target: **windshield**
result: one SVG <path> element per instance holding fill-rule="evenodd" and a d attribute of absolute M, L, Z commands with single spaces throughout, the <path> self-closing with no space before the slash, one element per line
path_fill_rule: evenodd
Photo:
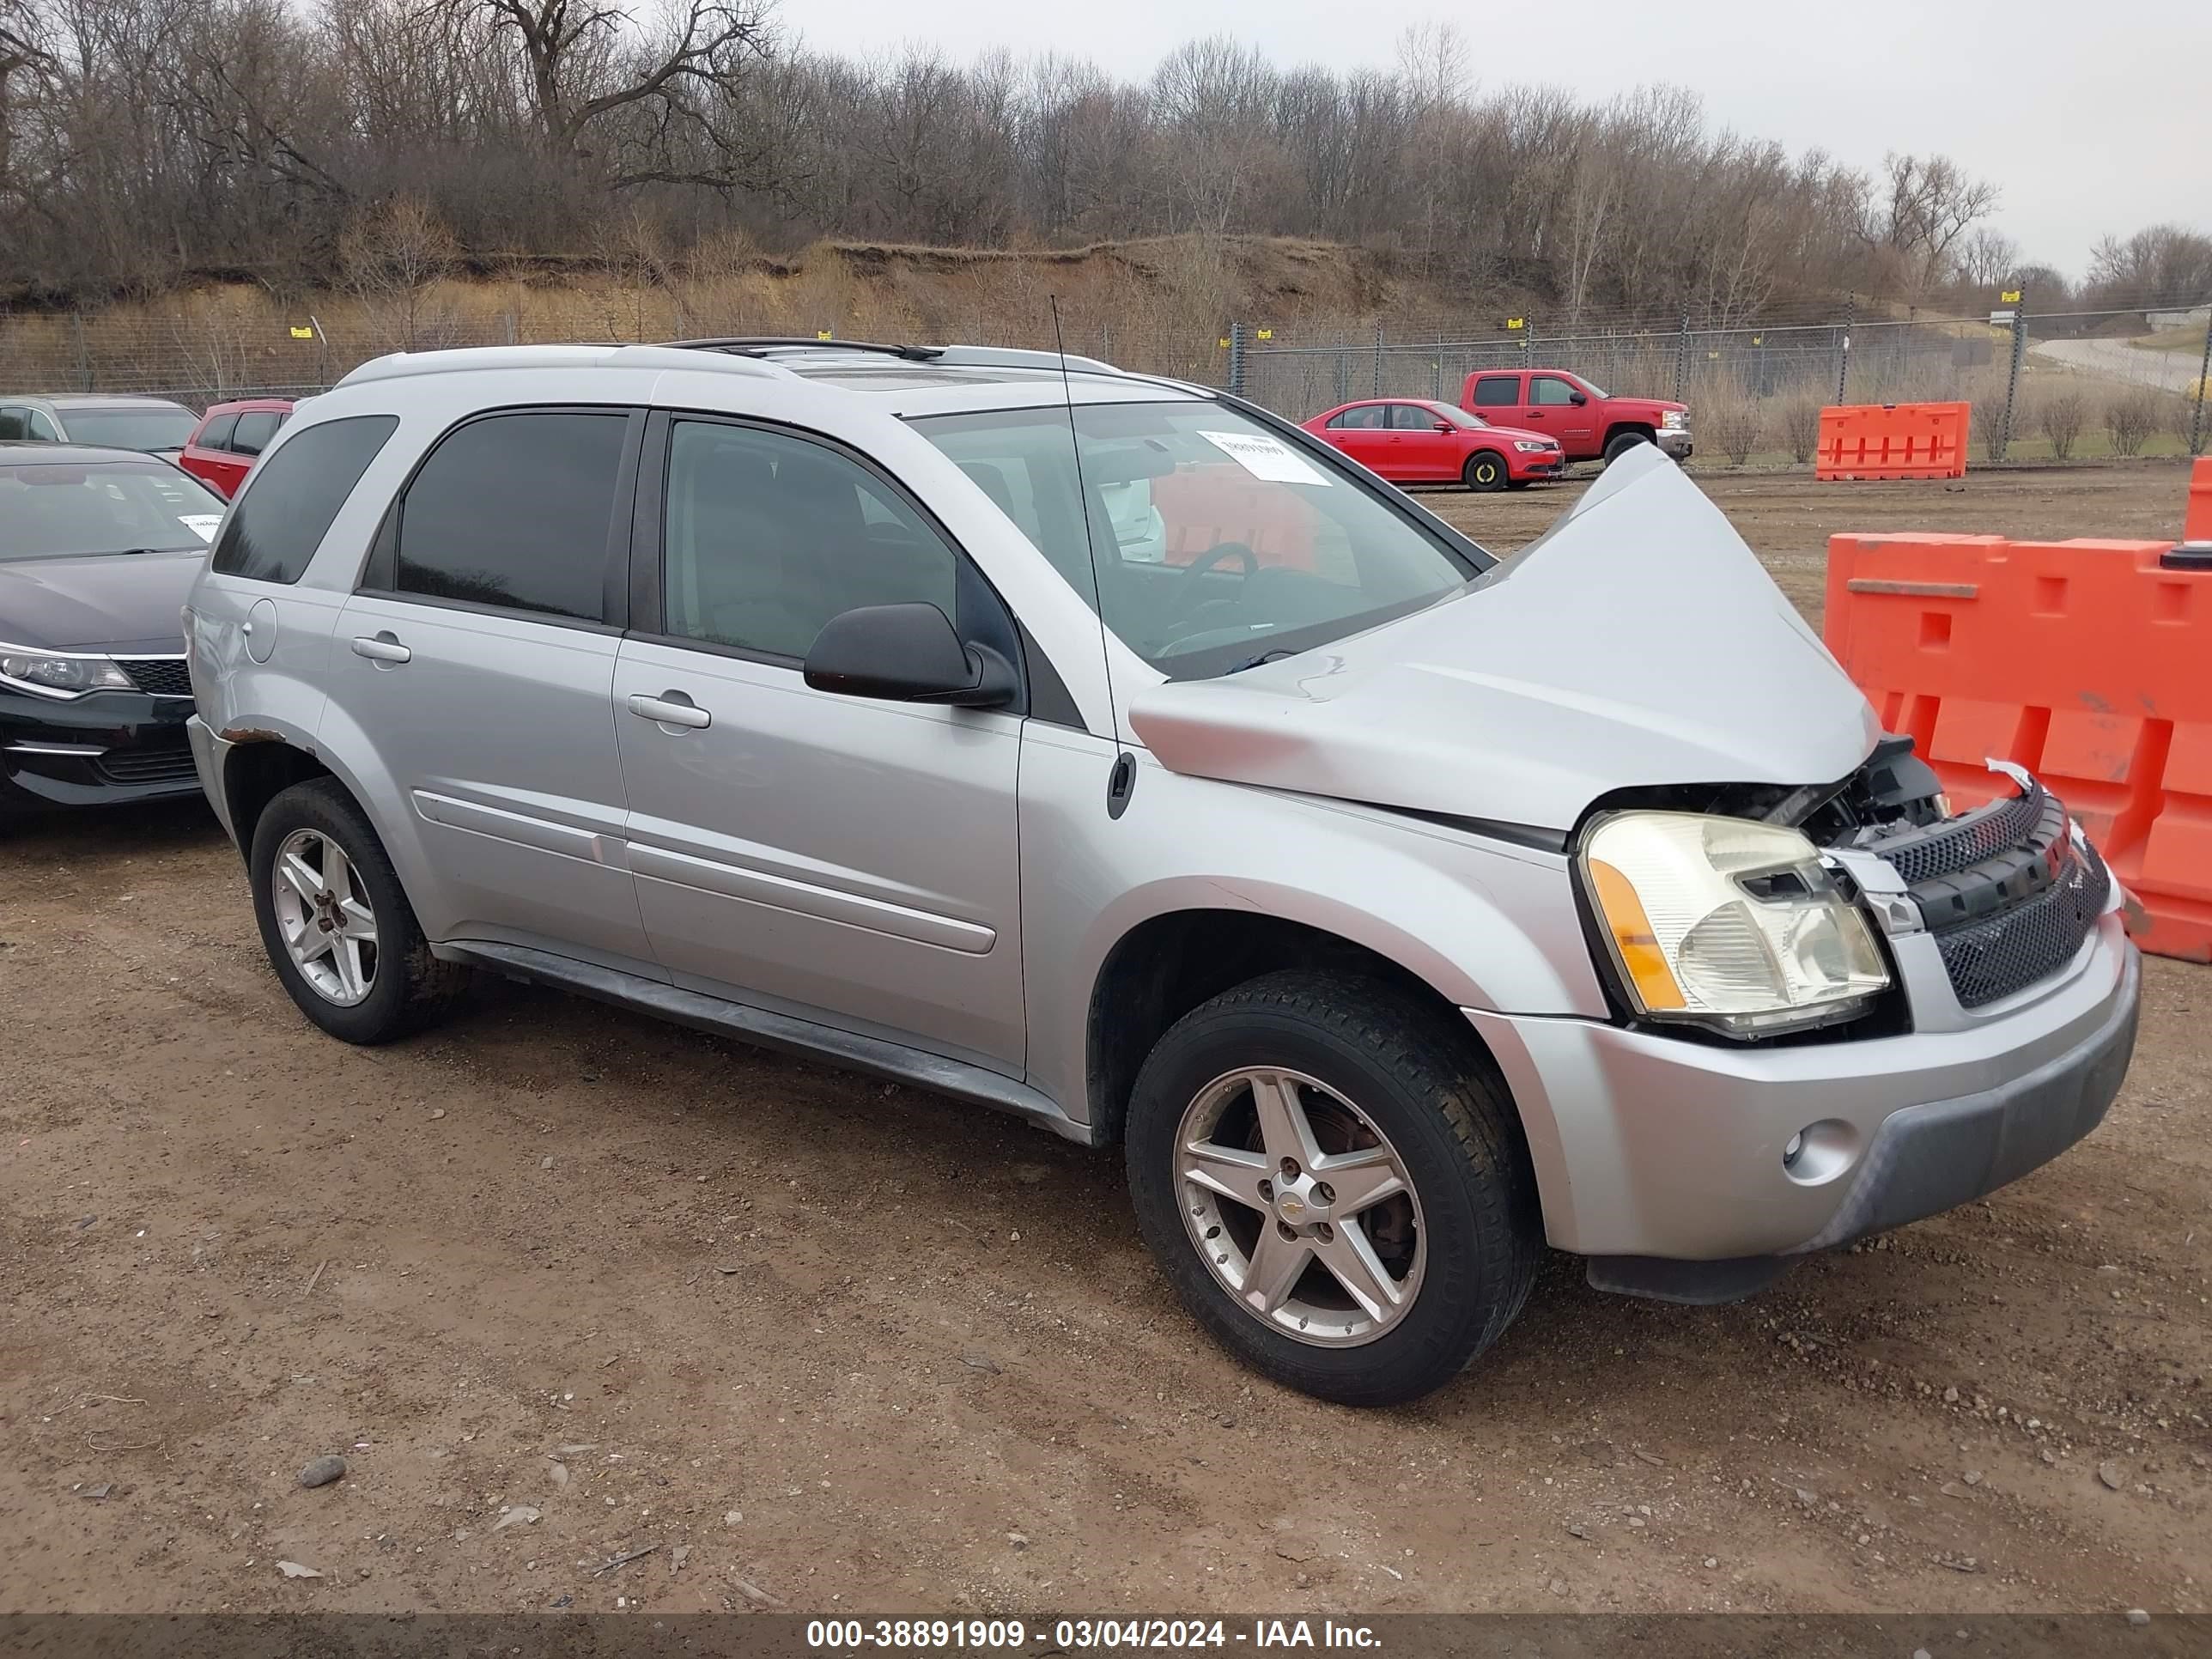
<path fill-rule="evenodd" d="M 224 504 L 191 477 L 164 463 L 150 461 L 0 466 L 0 562 L 147 551 L 196 550 L 206 548 L 222 519 Z"/>
<path fill-rule="evenodd" d="M 1424 402 L 1419 406 L 1425 410 L 1432 413 L 1440 420 L 1450 422 L 1462 429 L 1474 429 L 1486 428 L 1490 424 L 1486 420 L 1449 404 L 1436 402 Z"/>
<path fill-rule="evenodd" d="M 151 407 L 131 409 L 69 409 L 62 411 L 70 442 L 142 451 L 181 450 L 198 421 L 188 410 Z"/>
<path fill-rule="evenodd" d="M 1132 649 L 1170 678 L 1209 678 L 1249 665 L 1259 657 L 1302 651 L 1421 607 L 1458 589 L 1492 562 L 1481 550 L 1432 528 L 1342 467 L 1329 449 L 1284 435 L 1219 403 L 1181 402 L 1079 405 L 1075 410 L 1091 532 L 1079 507 L 1067 408 L 1061 406 L 918 418 L 913 424 L 981 486 Z"/>
<path fill-rule="evenodd" d="M 1585 376 L 1579 376 L 1582 384 L 1590 396 L 1597 400 L 1603 401 L 1609 399 L 1611 394 L 1593 380 Z"/>

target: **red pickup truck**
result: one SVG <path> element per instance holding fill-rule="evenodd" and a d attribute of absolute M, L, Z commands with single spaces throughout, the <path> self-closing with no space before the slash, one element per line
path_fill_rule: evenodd
<path fill-rule="evenodd" d="M 1460 406 L 1496 424 L 1526 428 L 1555 438 L 1570 462 L 1601 458 L 1608 462 L 1638 443 L 1654 442 L 1679 463 L 1692 453 L 1686 405 L 1665 400 L 1613 396 L 1584 378 L 1559 368 L 1480 370 L 1466 377 Z"/>

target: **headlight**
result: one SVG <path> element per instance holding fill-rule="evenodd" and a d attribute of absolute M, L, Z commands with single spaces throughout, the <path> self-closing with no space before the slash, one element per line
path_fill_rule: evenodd
<path fill-rule="evenodd" d="M 132 689 L 132 682 L 116 663 L 103 657 L 33 652 L 10 648 L 0 650 L 0 681 L 41 695 L 68 698 L 100 689 Z"/>
<path fill-rule="evenodd" d="M 1548 441 L 1515 441 L 1514 447 L 1518 453 L 1545 453 L 1552 450 L 1557 447 Z"/>
<path fill-rule="evenodd" d="M 1653 1020 L 1695 1023 L 1742 1037 L 1832 1022 L 1860 1008 L 1891 982 L 1865 918 L 1839 891 L 1810 841 L 1796 831 L 1750 820 L 1674 812 L 1629 811 L 1601 818 L 1584 838 L 1578 865 L 1623 990 L 1637 1012 Z"/>
<path fill-rule="evenodd" d="M 1667 429 L 1680 429 L 1686 427 L 1686 411 L 1680 410 L 1668 410 L 1662 412 L 1662 427 Z"/>

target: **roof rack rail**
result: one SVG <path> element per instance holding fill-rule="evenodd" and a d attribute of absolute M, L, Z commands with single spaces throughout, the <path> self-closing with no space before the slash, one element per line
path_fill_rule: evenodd
<path fill-rule="evenodd" d="M 944 356 L 943 347 L 793 337 L 731 337 L 665 342 L 671 348 L 720 351 L 732 355 L 759 356 L 772 349 L 797 349 L 860 351 L 885 355 L 912 362 L 927 362 Z"/>

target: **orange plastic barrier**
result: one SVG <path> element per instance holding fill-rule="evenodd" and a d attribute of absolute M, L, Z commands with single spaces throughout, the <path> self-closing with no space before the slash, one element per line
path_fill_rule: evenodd
<path fill-rule="evenodd" d="M 1261 565 L 1310 571 L 1316 568 L 1313 534 L 1314 513 L 1297 498 L 1297 492 L 1266 484 L 1235 464 L 1182 467 L 1152 481 L 1152 501 L 1160 514 L 1166 538 L 1166 562 L 1183 566 L 1219 544 L 1234 541 L 1251 548 Z M 1221 568 L 1232 575 L 1244 568 L 1233 559 Z"/>
<path fill-rule="evenodd" d="M 2011 787 L 1984 767 L 1989 757 L 2013 760 L 2033 771 L 2067 802 L 2130 895 L 2129 927 L 2146 951 L 2212 963 L 2212 568 L 2166 568 L 2160 561 L 2172 544 L 2096 540 L 2023 544 L 1990 536 L 1838 534 L 1829 544 L 1825 640 L 1892 731 L 1910 732 L 1961 811 Z M 2212 481 L 2201 465 L 2197 489 Z"/>
<path fill-rule="evenodd" d="M 2185 520 L 2184 541 L 2193 544 L 2212 544 L 2212 455 L 2198 459 L 2194 464 Z"/>
<path fill-rule="evenodd" d="M 1819 480 L 1863 479 L 1955 478 L 1965 477 L 1971 404 L 1964 403 L 1827 406 L 1821 410 L 1815 475 Z"/>

